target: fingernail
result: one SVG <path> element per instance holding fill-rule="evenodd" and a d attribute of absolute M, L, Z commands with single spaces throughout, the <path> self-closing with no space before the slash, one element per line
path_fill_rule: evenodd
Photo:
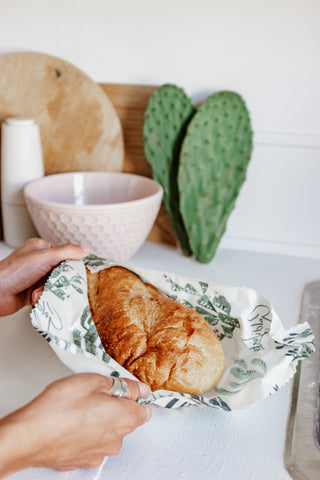
<path fill-rule="evenodd" d="M 151 393 L 151 391 L 150 387 L 146 384 L 139 382 L 139 386 L 141 398 L 146 399 L 148 398 Z"/>
<path fill-rule="evenodd" d="M 147 409 L 147 413 L 145 421 L 143 422 L 144 424 L 148 422 L 151 419 L 152 415 L 152 410 L 150 406 L 149 405 L 145 405 L 147 406 L 143 406 Z"/>
<path fill-rule="evenodd" d="M 42 290 L 36 289 L 38 290 L 35 290 L 32 294 L 32 305 L 35 306 L 39 300 L 42 294 Z"/>
<path fill-rule="evenodd" d="M 81 246 L 82 251 L 87 255 L 89 254 L 91 250 L 90 249 L 89 247 L 85 246 Z"/>

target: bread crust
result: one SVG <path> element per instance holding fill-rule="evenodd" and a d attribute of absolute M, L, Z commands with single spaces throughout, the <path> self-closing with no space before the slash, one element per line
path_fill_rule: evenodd
<path fill-rule="evenodd" d="M 225 360 L 221 343 L 202 315 L 197 312 L 162 294 L 153 286 L 143 282 L 137 275 L 122 267 L 114 266 L 95 273 L 87 272 L 89 305 L 96 328 L 107 353 L 131 373 L 150 386 L 152 390 L 164 389 L 197 395 L 204 393 L 216 384 L 224 372 Z"/>

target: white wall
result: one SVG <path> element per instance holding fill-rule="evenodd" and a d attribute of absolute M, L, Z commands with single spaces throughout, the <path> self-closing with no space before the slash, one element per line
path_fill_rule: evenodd
<path fill-rule="evenodd" d="M 170 82 L 185 88 L 195 101 L 200 101 L 215 90 L 232 89 L 243 95 L 251 113 L 255 136 L 255 148 L 247 179 L 229 223 L 222 245 L 320 256 L 320 225 L 318 211 L 320 200 L 319 176 L 320 162 L 320 0 L 162 0 L 158 2 L 145 0 L 0 0 L 0 54 L 18 51 L 32 50 L 58 56 L 76 65 L 95 80 L 101 82 L 159 84 Z"/>

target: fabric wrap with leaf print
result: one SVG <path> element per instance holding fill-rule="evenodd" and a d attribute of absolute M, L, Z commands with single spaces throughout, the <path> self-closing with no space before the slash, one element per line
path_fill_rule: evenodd
<path fill-rule="evenodd" d="M 217 386 L 201 396 L 196 396 L 163 390 L 154 391 L 146 402 L 168 408 L 173 408 L 197 404 L 220 408 L 226 411 L 241 409 L 251 406 L 275 392 L 292 378 L 296 370 L 297 362 L 310 356 L 315 349 L 314 337 L 307 323 L 298 324 L 289 329 L 284 329 L 280 320 L 269 301 L 253 289 L 215 285 L 202 281 L 173 274 L 121 265 L 138 275 L 143 281 L 153 284 L 160 292 L 200 312 L 221 340 L 226 359 L 225 371 Z M 105 352 L 92 319 L 87 296 L 86 267 L 95 272 L 118 264 L 91 254 L 83 261 L 68 261 L 61 264 L 53 271 L 46 284 L 44 292 L 31 314 L 32 324 L 49 343 L 61 360 L 74 372 L 95 371 L 102 374 L 135 378 Z"/>

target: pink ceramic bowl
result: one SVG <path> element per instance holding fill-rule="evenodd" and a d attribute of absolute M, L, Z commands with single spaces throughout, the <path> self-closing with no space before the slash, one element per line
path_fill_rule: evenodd
<path fill-rule="evenodd" d="M 160 208 L 163 192 L 161 185 L 149 178 L 132 174 L 108 172 L 74 172 L 50 175 L 31 182 L 23 189 L 28 210 L 35 226 L 40 236 L 45 239 L 57 243 L 65 243 L 70 242 L 89 246 L 93 253 L 121 262 L 126 262 L 141 246 L 146 239 L 154 223 Z"/>

